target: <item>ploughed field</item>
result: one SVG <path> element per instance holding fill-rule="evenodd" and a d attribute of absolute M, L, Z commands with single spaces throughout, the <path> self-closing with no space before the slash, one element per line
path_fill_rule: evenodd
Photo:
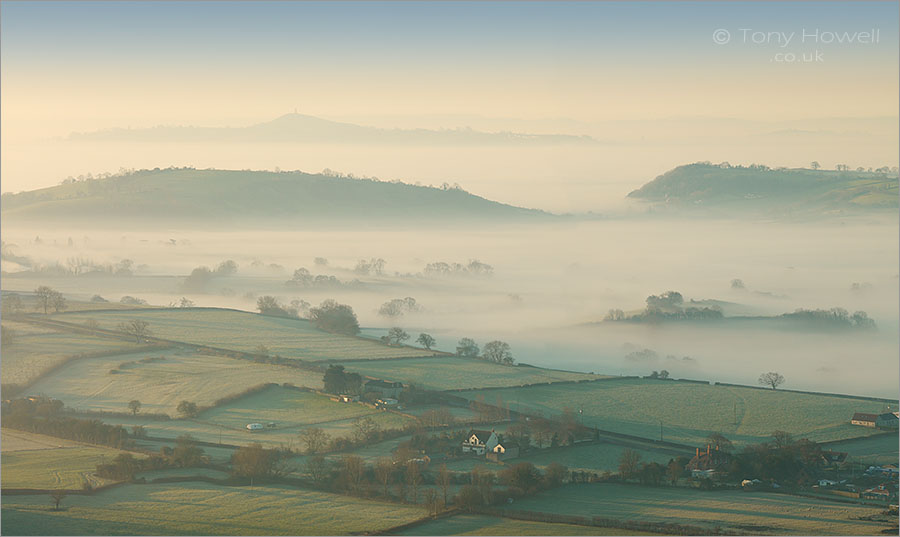
<path fill-rule="evenodd" d="M 387 346 L 376 341 L 363 338 L 328 333 L 315 328 L 306 320 L 268 316 L 234 310 L 207 308 L 166 308 L 162 309 L 143 309 L 132 311 L 106 311 L 62 313 L 51 316 L 54 320 L 82 324 L 89 319 L 97 321 L 103 329 L 116 329 L 120 323 L 138 319 L 146 321 L 154 337 L 175 341 L 252 353 L 261 345 L 268 347 L 272 355 L 311 361 L 358 359 L 376 359 L 419 356 L 432 356 L 434 352 L 416 348 Z"/>
<path fill-rule="evenodd" d="M 63 501 L 64 510 L 54 511 L 46 496 L 4 496 L 0 532 L 11 535 L 140 535 L 151 534 L 174 535 L 346 535 L 352 532 L 375 531 L 406 523 L 421 517 L 423 513 L 422 507 L 385 503 L 329 493 L 276 486 L 226 487 L 198 482 L 172 484 L 123 485 L 88 496 L 68 496 Z"/>
<path fill-rule="evenodd" d="M 140 413 L 165 413 L 173 417 L 177 415 L 177 406 L 181 400 L 193 401 L 201 407 L 211 405 L 220 398 L 239 393 L 261 383 L 292 383 L 298 386 L 322 388 L 322 374 L 316 371 L 266 364 L 219 356 L 200 355 L 186 350 L 168 349 L 157 351 L 73 360 L 39 381 L 29 389 L 29 393 L 38 393 L 62 400 L 67 407 L 83 411 L 129 412 L 128 401 L 139 400 L 142 404 Z"/>
<path fill-rule="evenodd" d="M 483 397 L 486 402 L 493 404 L 500 400 L 511 409 L 557 417 L 566 407 L 577 413 L 582 408 L 584 424 L 606 430 L 659 440 L 661 425 L 664 440 L 691 445 L 703 445 L 710 433 L 719 432 L 737 444 L 752 443 L 769 440 L 773 431 L 786 431 L 799 438 L 821 441 L 867 436 L 873 433 L 872 429 L 850 425 L 850 418 L 856 412 L 880 412 L 883 404 L 879 401 L 732 386 L 718 386 L 702 383 L 647 379 L 623 378 L 584 383 L 466 391 L 458 394 L 472 400 Z"/>
<path fill-rule="evenodd" d="M 716 490 L 708 491 L 678 487 L 646 487 L 603 483 L 569 485 L 517 501 L 504 508 L 508 510 L 533 511 L 590 517 L 598 517 L 646 522 L 679 524 L 711 529 L 717 527 L 735 532 L 755 534 L 847 535 L 874 535 L 886 528 L 886 524 L 857 519 L 880 513 L 884 508 L 834 502 L 775 493 Z"/>

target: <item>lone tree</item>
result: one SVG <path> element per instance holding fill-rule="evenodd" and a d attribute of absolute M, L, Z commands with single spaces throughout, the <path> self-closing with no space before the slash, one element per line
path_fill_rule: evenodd
<path fill-rule="evenodd" d="M 117 326 L 119 330 L 135 337 L 137 342 L 140 343 L 153 332 L 149 329 L 149 324 L 147 321 L 140 319 L 133 319 L 130 321 L 121 323 Z"/>
<path fill-rule="evenodd" d="M 136 415 L 139 411 L 142 405 L 140 401 L 135 399 L 128 402 L 128 408 L 132 411 L 133 415 Z"/>
<path fill-rule="evenodd" d="M 313 455 L 319 453 L 324 450 L 328 443 L 329 438 L 323 429 L 316 427 L 306 429 L 300 433 L 300 439 L 305 446 L 307 454 Z"/>
<path fill-rule="evenodd" d="M 486 360 L 497 363 L 507 365 L 513 365 L 514 361 L 509 344 L 505 342 L 495 340 L 486 344 L 484 348 L 483 355 Z"/>
<path fill-rule="evenodd" d="M 322 302 L 319 307 L 309 309 L 309 317 L 315 327 L 326 331 L 349 335 L 354 335 L 358 334 L 360 330 L 358 320 L 352 308 L 348 305 L 340 304 L 331 298 Z"/>
<path fill-rule="evenodd" d="M 434 338 L 430 334 L 424 333 L 420 333 L 416 341 L 418 343 L 424 347 L 429 350 L 434 346 L 436 342 Z"/>
<path fill-rule="evenodd" d="M 197 415 L 199 411 L 197 404 L 190 401 L 184 400 L 179 403 L 177 407 L 177 411 L 186 417 L 193 417 Z"/>
<path fill-rule="evenodd" d="M 67 491 L 60 489 L 51 492 L 50 496 L 54 503 L 54 510 L 59 511 L 59 506 L 62 500 L 67 496 Z"/>
<path fill-rule="evenodd" d="M 469 338 L 462 338 L 458 343 L 456 350 L 457 356 L 474 358 L 478 356 L 480 350 L 479 346 L 475 342 L 475 341 Z"/>
<path fill-rule="evenodd" d="M 758 383 L 765 386 L 770 386 L 774 390 L 779 386 L 784 383 L 785 379 L 782 375 L 776 372 L 769 372 L 761 375 L 758 380 Z"/>
<path fill-rule="evenodd" d="M 409 334 L 403 329 L 398 327 L 394 327 L 389 330 L 388 336 L 388 340 L 389 344 L 394 345 L 400 345 L 406 340 L 410 338 Z"/>
<path fill-rule="evenodd" d="M 60 292 L 53 289 L 48 286 L 40 286 L 34 290 L 38 309 L 42 309 L 44 314 L 48 313 L 51 307 L 55 309 L 57 312 L 65 308 L 65 300 Z"/>
<path fill-rule="evenodd" d="M 639 463 L 641 459 L 641 454 L 630 448 L 626 448 L 621 455 L 619 463 L 619 472 L 624 480 L 634 477 L 637 473 L 639 468 Z"/>

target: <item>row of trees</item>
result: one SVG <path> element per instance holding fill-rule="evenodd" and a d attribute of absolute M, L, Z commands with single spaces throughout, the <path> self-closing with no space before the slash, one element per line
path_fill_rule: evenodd
<path fill-rule="evenodd" d="M 96 419 L 83 419 L 64 414 L 62 401 L 46 397 L 31 397 L 11 400 L 9 404 L 3 406 L 2 419 L 4 427 L 8 427 L 78 441 L 109 446 L 117 448 L 132 448 L 133 442 L 125 428 L 119 425 L 110 425 Z"/>
<path fill-rule="evenodd" d="M 497 340 L 487 343 L 482 352 L 477 343 L 472 338 L 463 338 L 459 340 L 456 349 L 457 356 L 472 358 L 481 358 L 490 362 L 506 365 L 514 365 L 515 363 L 509 344 L 505 342 Z"/>

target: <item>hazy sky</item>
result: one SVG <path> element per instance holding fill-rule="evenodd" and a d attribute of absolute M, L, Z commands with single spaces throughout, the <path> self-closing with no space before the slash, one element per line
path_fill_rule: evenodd
<path fill-rule="evenodd" d="M 23 171 L 36 165 L 5 154 L 28 150 L 7 144 L 31 142 L 99 128 L 165 124 L 246 125 L 293 111 L 334 118 L 461 115 L 524 119 L 563 118 L 587 121 L 688 117 L 781 120 L 787 119 L 896 117 L 898 113 L 898 4 L 894 2 L 722 2 L 447 3 L 443 2 L 34 2 L 4 1 L 1 8 L 2 127 L 4 171 L 15 171 L 16 189 L 55 183 L 61 176 L 24 178 Z M 894 140 L 887 140 L 884 160 L 895 159 Z"/>

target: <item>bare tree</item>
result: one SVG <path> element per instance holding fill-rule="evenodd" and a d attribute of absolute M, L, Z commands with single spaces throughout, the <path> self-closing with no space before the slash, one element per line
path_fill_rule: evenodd
<path fill-rule="evenodd" d="M 429 350 L 434 346 L 436 342 L 434 338 L 430 334 L 424 333 L 420 333 L 416 341 L 416 342 L 420 344 L 424 347 Z"/>
<path fill-rule="evenodd" d="M 443 502 L 445 506 L 447 505 L 449 488 L 451 483 L 451 475 L 446 465 L 447 464 L 442 464 L 438 472 L 436 479 L 436 484 L 440 487 L 443 497 Z"/>
<path fill-rule="evenodd" d="M 407 464 L 406 473 L 406 481 L 412 492 L 413 503 L 417 503 L 418 499 L 417 491 L 419 486 L 422 482 L 421 470 L 418 462 L 414 460 L 410 460 Z"/>
<path fill-rule="evenodd" d="M 621 455 L 619 463 L 619 472 L 624 480 L 634 477 L 637 473 L 639 463 L 641 458 L 641 454 L 630 448 L 626 448 Z"/>
<path fill-rule="evenodd" d="M 483 355 L 486 360 L 500 364 L 509 365 L 514 364 L 514 360 L 508 343 L 501 341 L 491 341 L 485 345 Z"/>
<path fill-rule="evenodd" d="M 57 489 L 50 493 L 50 496 L 54 503 L 54 510 L 59 511 L 59 506 L 62 500 L 67 496 L 67 492 L 61 489 Z"/>
<path fill-rule="evenodd" d="M 403 329 L 398 327 L 394 327 L 389 330 L 388 337 L 389 344 L 400 345 L 411 336 Z"/>
<path fill-rule="evenodd" d="M 313 427 L 305 430 L 300 433 L 300 438 L 305 446 L 307 454 L 316 454 L 322 451 L 328 443 L 328 436 L 322 428 Z"/>
<path fill-rule="evenodd" d="M 140 319 L 132 319 L 131 321 L 123 322 L 118 325 L 119 330 L 135 337 L 137 342 L 140 343 L 153 332 L 149 329 L 149 324 L 147 321 Z"/>
<path fill-rule="evenodd" d="M 782 375 L 776 372 L 768 372 L 761 375 L 758 380 L 758 383 L 762 385 L 769 386 L 774 390 L 779 386 L 784 383 L 785 379 Z"/>
<path fill-rule="evenodd" d="M 139 411 L 142 405 L 140 401 L 135 399 L 128 402 L 128 408 L 132 411 L 133 415 L 136 415 Z"/>
<path fill-rule="evenodd" d="M 316 485 L 320 484 L 327 478 L 331 471 L 331 463 L 324 457 L 320 455 L 315 455 L 308 459 L 305 466 L 306 472 Z"/>
<path fill-rule="evenodd" d="M 374 467 L 374 472 L 376 480 L 383 486 L 383 495 L 388 498 L 389 495 L 388 490 L 393 479 L 394 467 L 393 462 L 390 458 L 382 457 L 377 460 Z"/>

